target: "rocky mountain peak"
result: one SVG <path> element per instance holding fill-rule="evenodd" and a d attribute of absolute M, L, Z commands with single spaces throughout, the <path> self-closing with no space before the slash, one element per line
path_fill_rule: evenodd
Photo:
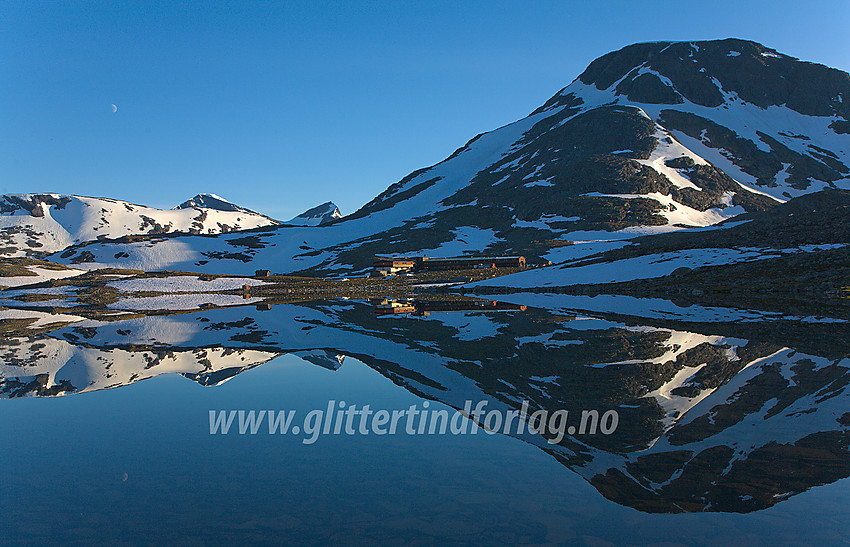
<path fill-rule="evenodd" d="M 285 223 L 286 224 L 302 226 L 314 226 L 327 224 L 342 217 L 338 208 L 333 202 L 329 201 L 318 206 L 312 208 L 304 212 Z"/>
<path fill-rule="evenodd" d="M 632 101 L 651 104 L 680 104 L 686 101 L 705 107 L 718 107 L 736 97 L 762 108 L 783 105 L 799 113 L 812 116 L 836 115 L 846 119 L 850 118 L 850 74 L 815 63 L 801 61 L 755 42 L 737 39 L 691 42 L 658 42 L 634 44 L 595 59 L 578 78 L 584 84 L 593 85 L 600 90 L 611 89 Z"/>
<path fill-rule="evenodd" d="M 207 208 L 222 211 L 239 211 L 257 214 L 255 212 L 235 204 L 215 194 L 207 193 L 201 193 L 175 207 L 175 210 L 191 208 Z"/>

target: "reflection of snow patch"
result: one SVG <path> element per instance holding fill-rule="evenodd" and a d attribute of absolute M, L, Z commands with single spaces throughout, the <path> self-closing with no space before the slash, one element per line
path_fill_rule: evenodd
<path fill-rule="evenodd" d="M 244 298 L 238 295 L 220 294 L 191 293 L 178 295 L 167 295 L 144 298 L 125 298 L 107 306 L 112 309 L 139 310 L 191 310 L 198 309 L 203 305 L 207 305 L 219 307 L 236 306 L 255 303 L 264 300 L 260 298 Z"/>
<path fill-rule="evenodd" d="M 665 427 L 669 427 L 682 417 L 686 411 L 694 406 L 714 390 L 710 389 L 702 390 L 697 396 L 692 398 L 673 395 L 672 391 L 690 381 L 705 365 L 705 363 L 695 367 L 684 367 L 669 381 L 656 390 L 646 395 L 646 398 L 654 398 L 659 405 L 665 412 L 665 417 L 661 420 Z"/>
<path fill-rule="evenodd" d="M 495 336 L 502 324 L 496 321 L 491 317 L 482 313 L 474 313 L 447 312 L 430 314 L 429 319 L 438 321 L 447 326 L 455 328 L 459 331 L 455 338 L 465 341 L 479 340 L 483 338 Z"/>
<path fill-rule="evenodd" d="M 550 187 L 555 185 L 550 181 L 555 177 L 551 177 L 547 179 L 536 180 L 522 185 L 525 187 L 533 187 L 537 186 Z"/>
<path fill-rule="evenodd" d="M 27 310 L 7 309 L 0 311 L 0 320 L 25 319 L 36 319 L 33 323 L 29 324 L 27 328 L 37 328 L 52 324 L 69 322 L 71 323 L 83 321 L 83 317 L 72 315 L 58 314 Z"/>

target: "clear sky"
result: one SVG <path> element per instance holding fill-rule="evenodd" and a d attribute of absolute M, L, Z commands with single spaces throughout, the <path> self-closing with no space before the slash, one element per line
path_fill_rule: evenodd
<path fill-rule="evenodd" d="M 0 193 L 52 192 L 111 197 L 168 208 L 200 192 L 212 192 L 245 206 L 284 220 L 327 200 L 335 201 L 346 215 L 413 170 L 441 161 L 473 136 L 524 117 L 576 77 L 592 59 L 631 43 L 656 40 L 751 39 L 796 57 L 850 71 L 850 1 L 635 1 L 475 2 L 434 0 L 419 2 L 116 2 L 28 2 L 0 1 Z"/>

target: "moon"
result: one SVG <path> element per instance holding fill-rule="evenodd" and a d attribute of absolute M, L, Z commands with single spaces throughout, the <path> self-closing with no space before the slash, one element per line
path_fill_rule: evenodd
<path fill-rule="evenodd" d="M 115 113 L 116 113 L 118 109 L 116 105 L 115 104 L 111 104 L 112 112 Z"/>

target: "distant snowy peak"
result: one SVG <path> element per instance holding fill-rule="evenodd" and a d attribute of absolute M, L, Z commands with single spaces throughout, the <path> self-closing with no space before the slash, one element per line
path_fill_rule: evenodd
<path fill-rule="evenodd" d="M 308 210 L 283 224 L 302 226 L 314 226 L 323 225 L 343 217 L 338 208 L 334 203 L 330 201 Z"/>
<path fill-rule="evenodd" d="M 58 251 L 79 243 L 132 236 L 176 233 L 199 234 L 218 234 L 279 224 L 278 222 L 247 210 L 224 210 L 196 207 L 162 210 L 113 199 L 54 194 L 0 194 L 0 257 L 28 256 L 35 257 Z"/>
<path fill-rule="evenodd" d="M 173 208 L 176 210 L 192 208 L 207 208 L 222 211 L 238 211 L 259 214 L 235 204 L 215 194 L 207 193 L 201 193 Z"/>

